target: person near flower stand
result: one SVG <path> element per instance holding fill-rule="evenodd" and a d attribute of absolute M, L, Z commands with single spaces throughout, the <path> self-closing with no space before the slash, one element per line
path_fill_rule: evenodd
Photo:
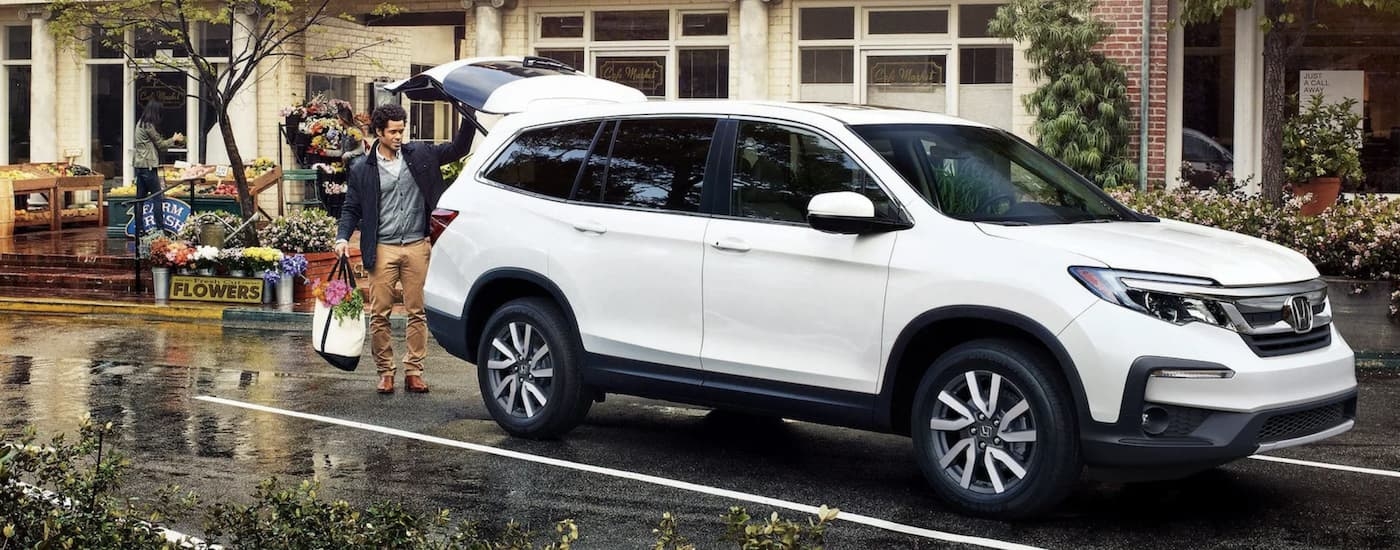
<path fill-rule="evenodd" d="M 468 153 L 474 137 L 475 124 L 463 124 L 452 142 L 443 144 L 416 142 L 404 143 L 407 114 L 400 105 L 386 104 L 376 108 L 372 115 L 371 128 L 376 137 L 369 154 L 350 165 L 346 198 L 339 221 L 335 251 L 343 256 L 348 250 L 348 239 L 358 229 L 363 263 L 370 276 L 369 296 L 371 347 L 380 379 L 377 389 L 381 394 L 394 392 L 395 370 L 389 316 L 394 304 L 393 290 L 396 283 L 402 283 L 404 304 L 408 314 L 406 333 L 407 352 L 403 360 L 405 390 L 424 394 L 430 390 L 422 377 L 427 340 L 424 288 L 431 246 L 427 238 L 430 216 L 446 187 L 439 167 L 459 160 Z"/>

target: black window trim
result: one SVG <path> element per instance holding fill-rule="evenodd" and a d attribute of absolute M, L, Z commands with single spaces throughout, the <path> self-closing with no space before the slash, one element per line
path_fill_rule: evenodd
<path fill-rule="evenodd" d="M 905 206 L 896 194 L 890 192 L 889 186 L 841 140 L 822 130 L 796 121 L 749 115 L 731 116 L 724 130 L 726 134 L 723 141 L 726 145 L 725 163 L 720 172 L 725 173 L 725 178 L 715 187 L 723 189 L 722 193 L 715 193 L 721 198 L 722 206 L 714 208 L 716 219 L 798 227 L 811 227 L 809 223 L 780 220 L 770 220 L 751 218 L 734 214 L 731 210 L 733 189 L 734 151 L 737 145 L 737 133 L 741 122 L 761 122 L 809 131 L 831 142 L 858 165 L 895 206 L 900 221 L 913 225 L 913 220 Z M 847 125 L 847 130 L 864 144 L 864 140 Z"/>
<path fill-rule="evenodd" d="M 722 114 L 708 113 L 650 113 L 634 115 L 614 115 L 554 121 L 519 128 L 495 150 L 490 153 L 489 160 L 481 164 L 473 176 L 477 182 L 501 189 L 551 201 L 580 206 L 626 210 L 664 214 L 712 218 L 716 216 L 717 209 L 714 203 L 721 202 L 727 206 L 728 193 L 720 194 L 719 186 L 724 185 L 727 192 L 728 182 L 719 180 L 718 172 L 726 166 L 722 164 L 725 153 L 719 142 L 730 117 Z M 576 195 L 588 162 L 595 154 L 601 134 L 596 132 L 588 153 L 584 158 L 568 197 L 560 198 L 524 189 L 491 179 L 485 175 L 500 160 L 500 156 L 524 133 L 537 130 L 598 121 L 600 129 L 608 128 L 610 123 L 614 129 L 623 120 L 641 120 L 658 118 L 702 118 L 715 120 L 716 124 L 707 158 L 699 210 L 694 212 L 635 206 L 609 204 L 597 201 L 579 200 Z M 616 140 L 615 130 L 609 144 L 609 156 L 611 152 L 611 142 Z M 729 143 L 733 143 L 733 135 L 729 135 Z"/>

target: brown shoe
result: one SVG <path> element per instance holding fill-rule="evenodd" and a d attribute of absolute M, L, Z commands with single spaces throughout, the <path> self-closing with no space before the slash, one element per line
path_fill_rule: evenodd
<path fill-rule="evenodd" d="M 385 394 L 394 393 L 394 375 L 385 375 L 380 377 L 380 381 L 377 387 L 378 393 Z"/>
<path fill-rule="evenodd" d="M 429 388 L 420 375 L 407 375 L 405 378 L 405 387 L 406 391 L 414 393 L 429 393 Z"/>

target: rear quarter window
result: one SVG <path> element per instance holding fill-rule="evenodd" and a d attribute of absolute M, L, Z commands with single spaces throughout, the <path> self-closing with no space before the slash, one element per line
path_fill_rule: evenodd
<path fill-rule="evenodd" d="M 527 130 L 514 139 L 485 172 L 485 177 L 489 180 L 521 190 L 557 199 L 568 199 L 571 193 L 579 172 L 598 133 L 600 120 Z"/>

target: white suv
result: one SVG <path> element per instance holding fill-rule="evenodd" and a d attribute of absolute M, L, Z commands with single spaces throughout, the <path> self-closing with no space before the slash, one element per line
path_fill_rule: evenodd
<path fill-rule="evenodd" d="M 1259 239 L 1135 213 L 1032 146 L 1001 130 L 931 113 L 852 106 L 784 103 L 629 101 L 526 110 L 500 119 L 440 202 L 426 292 L 429 328 L 445 350 L 477 365 L 481 392 L 493 417 L 510 434 L 533 438 L 559 437 L 583 420 L 593 401 L 618 393 L 910 435 L 924 476 L 937 493 L 964 511 L 1007 518 L 1038 514 L 1062 501 L 1086 466 L 1102 475 L 1134 479 L 1178 477 L 1263 451 L 1317 441 L 1351 429 L 1357 404 L 1353 354 L 1331 323 L 1325 285 L 1303 255 Z"/>

